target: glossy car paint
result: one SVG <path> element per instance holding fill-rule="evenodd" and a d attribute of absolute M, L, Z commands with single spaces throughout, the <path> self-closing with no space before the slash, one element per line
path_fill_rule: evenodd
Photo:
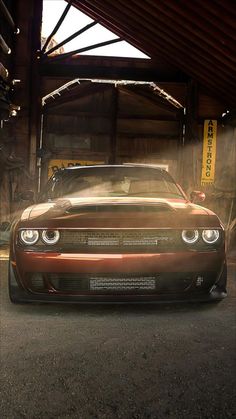
<path fill-rule="evenodd" d="M 42 203 L 27 208 L 13 227 L 10 261 L 10 296 L 13 301 L 142 301 L 170 300 L 219 299 L 226 297 L 225 283 L 226 275 L 226 269 L 223 226 L 217 216 L 211 211 L 198 205 L 190 203 L 185 197 L 178 199 L 117 197 L 113 198 L 74 198 L 58 199 L 54 202 Z M 132 230 L 138 231 L 159 229 L 181 231 L 185 229 L 210 229 L 220 229 L 222 237 L 221 245 L 214 249 L 207 247 L 203 250 L 198 250 L 193 246 L 186 246 L 180 249 L 162 252 L 141 252 L 136 251 L 127 253 L 106 251 L 84 252 L 77 250 L 64 251 L 57 246 L 53 247 L 45 246 L 44 250 L 39 250 L 35 247 L 29 249 L 19 243 L 18 232 L 22 229 L 49 229 L 87 231 Z M 179 294 L 175 292 L 142 294 L 130 293 L 95 293 L 90 290 L 63 292 L 53 288 L 46 277 L 51 273 L 87 275 L 96 274 L 119 276 L 120 274 L 135 275 L 160 275 L 169 274 L 174 278 L 174 274 L 193 274 L 193 284 Z M 30 284 L 29 277 L 38 271 L 45 278 L 46 290 L 33 290 Z M 195 288 L 197 279 L 203 277 L 206 283 L 208 274 L 213 275 L 212 279 L 202 291 L 196 292 Z M 145 213 L 137 211 L 141 204 L 150 209 Z M 95 214 L 89 210 L 95 205 L 101 209 Z M 156 212 L 157 205 L 162 209 Z M 124 211 L 128 206 L 130 211 Z M 108 205 L 109 211 L 105 210 Z"/>

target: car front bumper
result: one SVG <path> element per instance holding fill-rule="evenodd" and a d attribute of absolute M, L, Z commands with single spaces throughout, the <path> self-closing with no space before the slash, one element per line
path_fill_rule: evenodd
<path fill-rule="evenodd" d="M 147 254 L 106 254 L 42 253 L 19 251 L 16 255 L 16 260 L 11 260 L 9 270 L 9 288 L 11 300 L 17 302 L 35 301 L 42 302 L 79 302 L 91 303 L 122 302 L 191 301 L 203 301 L 220 300 L 226 296 L 226 268 L 224 252 L 190 252 Z M 107 278 L 124 276 L 129 277 L 157 277 L 157 286 L 155 290 L 142 292 L 142 290 L 99 292 L 90 291 L 89 286 L 90 277 L 95 277 L 99 279 L 99 275 Z M 67 276 L 83 280 L 83 288 L 74 290 L 55 289 L 48 280 L 53 275 L 62 276 L 66 282 Z M 47 285 L 43 290 L 34 289 L 30 284 L 30 278 L 39 273 L 44 278 Z M 186 287 L 182 284 L 186 281 Z"/>

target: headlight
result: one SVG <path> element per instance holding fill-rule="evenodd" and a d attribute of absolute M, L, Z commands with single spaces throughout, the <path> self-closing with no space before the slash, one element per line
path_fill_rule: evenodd
<path fill-rule="evenodd" d="M 20 233 L 20 238 L 23 243 L 27 245 L 32 245 L 36 243 L 38 241 L 39 237 L 39 232 L 36 230 L 26 229 L 28 230 L 21 230 Z"/>
<path fill-rule="evenodd" d="M 182 237 L 183 241 L 189 244 L 193 244 L 194 243 L 198 240 L 199 236 L 198 230 L 183 230 L 182 233 Z"/>
<path fill-rule="evenodd" d="M 60 234 L 58 230 L 43 230 L 42 233 L 42 239 L 45 244 L 52 245 L 56 244 L 59 240 L 60 236 Z"/>
<path fill-rule="evenodd" d="M 202 239 L 203 239 L 205 243 L 209 244 L 213 244 L 214 243 L 219 239 L 220 234 L 218 230 L 212 230 L 208 229 L 210 230 L 203 230 L 202 235 Z"/>

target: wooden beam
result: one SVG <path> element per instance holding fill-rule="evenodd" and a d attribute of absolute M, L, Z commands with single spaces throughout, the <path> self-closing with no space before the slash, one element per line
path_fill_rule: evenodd
<path fill-rule="evenodd" d="M 46 55 L 48 55 L 55 51 L 69 42 L 83 33 L 89 29 L 97 24 L 95 21 L 85 26 L 68 37 L 62 41 L 52 48 L 45 52 Z"/>
<path fill-rule="evenodd" d="M 51 33 L 46 40 L 46 41 L 41 51 L 43 54 L 46 50 L 46 49 L 54 35 L 56 34 L 60 27 L 62 23 L 66 17 L 72 4 L 72 1 L 74 0 L 70 0 L 66 6 L 63 12 L 55 26 Z"/>
<path fill-rule="evenodd" d="M 68 111 L 67 109 L 60 109 L 48 108 L 48 114 L 53 115 L 73 116 L 82 117 L 87 117 L 92 119 L 95 118 L 110 118 L 110 113 L 97 111 L 98 112 L 90 111 L 81 111 L 76 109 L 72 109 Z M 159 114 L 159 113 L 155 115 L 151 114 L 137 115 L 130 114 L 126 114 L 118 112 L 117 119 L 118 120 L 125 120 L 136 121 L 140 120 L 153 122 L 151 121 L 176 121 L 177 119 L 176 115 Z"/>
<path fill-rule="evenodd" d="M 125 92 L 126 92 L 134 96 L 137 96 L 142 98 L 146 101 L 148 101 L 155 105 L 175 114 L 178 115 L 182 114 L 182 109 L 178 109 L 176 108 L 165 100 L 150 90 L 149 92 L 145 87 L 133 86 L 120 86 L 119 88 Z"/>
<path fill-rule="evenodd" d="M 118 139 L 119 138 L 128 139 L 138 139 L 143 140 L 147 139 L 162 140 L 174 140 L 178 141 L 179 139 L 178 134 L 166 134 L 150 133 L 146 134 L 148 133 L 133 132 L 129 133 L 125 132 L 120 132 L 120 130 L 117 134 Z"/>
<path fill-rule="evenodd" d="M 54 108 L 79 99 L 83 97 L 89 96 L 97 93 L 102 92 L 110 88 L 110 84 L 101 84 L 103 83 L 98 84 L 89 82 L 83 82 L 76 87 L 72 89 L 71 90 L 71 91 L 66 90 L 63 92 L 61 92 L 60 96 L 56 96 L 53 100 L 53 98 L 48 100 L 44 107 L 44 112 L 47 112 L 48 109 Z"/>
<path fill-rule="evenodd" d="M 11 50 L 9 46 L 7 44 L 2 36 L 0 34 L 0 47 L 5 54 L 11 54 Z"/>
<path fill-rule="evenodd" d="M 196 82 L 192 80 L 188 85 L 187 89 L 186 108 L 186 112 L 185 123 L 186 127 L 185 136 L 185 145 L 199 141 L 198 140 L 198 128 L 197 123 L 198 117 L 197 113 L 198 105 L 198 87 Z"/>
<path fill-rule="evenodd" d="M 107 41 L 101 42 L 84 47 L 71 51 L 61 54 L 56 55 L 50 58 L 54 62 L 62 61 L 68 58 L 81 53 L 84 52 L 98 48 L 116 43 L 122 41 L 122 39 L 118 38 L 114 39 L 112 39 Z M 42 58 L 46 60 L 47 62 L 47 58 Z"/>
<path fill-rule="evenodd" d="M 8 23 L 15 32 L 16 33 L 18 33 L 19 30 L 17 29 L 14 21 L 10 13 L 3 0 L 0 0 L 0 9 L 3 15 L 7 21 Z"/>
<path fill-rule="evenodd" d="M 235 104 L 235 84 L 231 74 L 232 60 L 234 61 L 234 56 L 233 51 L 230 55 L 227 48 L 222 47 L 222 44 L 211 39 L 212 43 L 212 48 L 217 47 L 219 52 L 218 54 L 213 54 L 206 43 L 208 38 L 208 27 L 210 25 L 212 31 L 218 33 L 217 28 L 212 26 L 211 22 L 208 26 L 205 16 L 200 15 L 195 26 L 191 23 L 195 22 L 193 10 L 186 11 L 186 6 L 189 10 L 193 2 L 189 2 L 188 6 L 178 5 L 174 2 L 171 2 L 171 6 L 179 9 L 176 11 L 170 10 L 170 2 L 147 0 L 141 3 L 141 7 L 145 7 L 145 11 L 139 19 L 136 19 L 136 12 L 139 11 L 139 6 L 132 0 L 128 2 L 134 13 L 131 18 L 130 10 L 127 10 L 127 3 L 123 0 L 118 0 L 118 3 L 123 6 L 122 11 L 122 18 L 115 9 L 117 3 L 113 6 L 110 1 L 104 0 L 102 3 L 96 0 L 86 0 L 85 4 L 76 0 L 74 0 L 74 4 L 80 9 L 95 19 L 100 19 L 103 25 L 112 30 L 119 36 L 121 36 L 133 45 L 145 52 L 153 58 L 160 58 L 184 71 L 201 84 L 209 89 L 215 97 L 223 98 L 225 105 Z M 165 17 L 156 10 L 154 13 L 147 15 L 146 10 L 149 4 L 155 7 L 160 4 L 178 18 L 176 22 L 184 31 L 175 30 L 175 24 L 169 27 L 168 32 L 169 36 L 175 35 L 176 42 L 166 42 L 165 34 L 158 27 L 165 21 Z M 206 47 L 203 48 L 202 42 L 198 40 L 195 49 L 195 45 L 189 37 L 189 54 L 186 54 L 186 50 L 181 43 L 178 43 L 179 36 L 186 33 L 186 29 L 185 22 L 189 25 L 190 32 L 196 30 L 194 26 L 198 27 L 198 35 L 201 33 L 200 24 L 201 17 L 205 23 L 203 28 L 207 30 L 204 33 Z M 204 54 L 204 61 L 194 54 L 196 50 Z M 218 59 L 219 54 L 227 64 L 220 67 L 220 63 Z M 232 41 L 233 31 L 227 33 L 227 40 Z M 137 28 L 142 27 L 142 31 L 137 34 Z M 218 27 L 220 35 L 223 32 Z M 201 64 L 206 61 L 206 66 Z M 136 27 L 136 38 L 134 31 Z M 215 39 L 219 39 L 216 35 Z M 228 75 L 226 78 L 226 71 Z"/>
<path fill-rule="evenodd" d="M 112 85 L 111 88 L 111 123 L 110 144 L 110 157 L 109 162 L 110 164 L 114 164 L 116 163 L 117 145 L 117 122 L 118 102 L 118 98 L 119 92 L 116 86 Z"/>
<path fill-rule="evenodd" d="M 77 55 L 62 61 L 64 62 L 57 63 L 50 57 L 45 61 L 40 63 L 40 71 L 42 76 L 47 77 L 95 78 L 118 80 L 154 81 L 165 82 L 187 82 L 189 79 L 184 73 L 176 69 L 172 66 L 159 61 L 144 59 L 129 58 L 107 57 Z"/>

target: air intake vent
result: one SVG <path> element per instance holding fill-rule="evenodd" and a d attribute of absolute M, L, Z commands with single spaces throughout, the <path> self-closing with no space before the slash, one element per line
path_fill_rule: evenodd
<path fill-rule="evenodd" d="M 154 213 L 166 211 L 175 211 L 167 204 L 163 203 L 159 203 L 154 205 L 135 205 L 137 204 L 132 205 L 128 204 L 110 205 L 99 205 L 77 206 L 73 206 L 66 211 L 69 213 L 77 214 L 86 212 L 87 213 L 104 213 L 108 212 L 117 213 L 129 213 L 133 212 L 144 213 L 150 213 L 150 212 Z"/>
<path fill-rule="evenodd" d="M 43 290 L 45 287 L 43 277 L 41 273 L 35 273 L 37 274 L 33 274 L 31 278 L 31 285 L 33 289 L 38 290 Z"/>

